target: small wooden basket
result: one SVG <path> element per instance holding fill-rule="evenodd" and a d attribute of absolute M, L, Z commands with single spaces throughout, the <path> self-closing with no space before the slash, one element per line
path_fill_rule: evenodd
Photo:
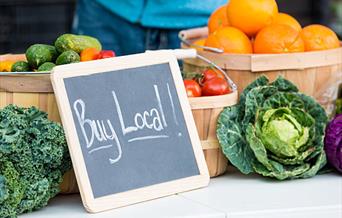
<path fill-rule="evenodd" d="M 190 105 L 202 146 L 208 168 L 210 177 L 215 177 L 225 173 L 228 165 L 228 161 L 222 152 L 216 135 L 216 129 L 217 119 L 224 107 L 234 105 L 238 102 L 238 94 L 236 90 L 235 92 L 226 95 L 205 97 L 189 98 Z"/>

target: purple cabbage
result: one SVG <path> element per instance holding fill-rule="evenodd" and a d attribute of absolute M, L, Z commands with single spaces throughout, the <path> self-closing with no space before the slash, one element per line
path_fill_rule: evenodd
<path fill-rule="evenodd" d="M 328 162 L 340 172 L 342 173 L 342 114 L 339 114 L 329 123 L 326 129 L 325 144 L 325 149 L 328 161 Z"/>

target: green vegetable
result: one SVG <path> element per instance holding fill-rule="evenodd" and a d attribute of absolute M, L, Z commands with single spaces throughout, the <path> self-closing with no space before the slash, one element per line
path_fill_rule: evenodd
<path fill-rule="evenodd" d="M 78 53 L 79 53 L 86 48 L 90 48 L 91 47 L 95 48 L 99 51 L 103 50 L 102 49 L 101 43 L 95 38 L 93 37 L 82 35 L 66 34 L 62 34 L 64 35 L 59 36 L 55 42 L 55 46 L 60 53 L 64 52 L 65 51 L 72 50 Z"/>
<path fill-rule="evenodd" d="M 51 71 L 56 65 L 54 63 L 50 62 L 45 62 L 45 63 L 41 65 L 38 69 L 38 71 Z"/>
<path fill-rule="evenodd" d="M 74 63 L 80 62 L 80 57 L 75 51 L 69 50 L 70 51 L 66 51 L 61 54 L 58 57 L 56 61 L 56 64 L 59 65 Z"/>
<path fill-rule="evenodd" d="M 58 193 L 63 174 L 71 168 L 71 163 L 64 134 L 61 125 L 47 119 L 47 114 L 35 108 L 22 108 L 12 105 L 10 105 L 0 110 L 0 217 L 15 217 L 19 214 L 32 211 L 40 208 L 46 205 L 50 199 Z"/>
<path fill-rule="evenodd" d="M 11 68 L 11 71 L 14 72 L 26 72 L 30 71 L 30 67 L 28 63 L 24 61 L 19 61 L 15 63 L 14 63 Z"/>
<path fill-rule="evenodd" d="M 53 62 L 56 60 L 58 53 L 57 55 L 57 51 L 54 46 L 42 44 L 33 44 L 35 45 L 31 45 L 26 51 L 26 57 L 29 64 L 32 68 L 36 69 L 41 65 L 46 62 Z"/>
<path fill-rule="evenodd" d="M 336 114 L 342 114 L 342 98 L 338 99 L 336 101 Z"/>
<path fill-rule="evenodd" d="M 323 149 L 323 140 L 325 128 L 328 119 L 324 110 L 315 100 L 310 97 L 300 93 L 295 85 L 281 77 L 271 84 L 266 77 L 262 76 L 247 87 L 243 92 L 237 105 L 225 108 L 218 118 L 217 131 L 217 136 L 223 151 L 232 164 L 238 168 L 242 173 L 247 174 L 255 172 L 264 176 L 274 177 L 280 180 L 313 177 L 326 163 L 326 156 Z"/>

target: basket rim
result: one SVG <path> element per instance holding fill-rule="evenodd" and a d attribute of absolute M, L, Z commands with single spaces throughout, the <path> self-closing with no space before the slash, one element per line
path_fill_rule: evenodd
<path fill-rule="evenodd" d="M 238 103 L 238 90 L 233 92 L 225 95 L 213 96 L 192 97 L 188 98 L 191 108 L 192 109 L 206 109 L 221 108 L 234 105 Z"/>
<path fill-rule="evenodd" d="M 311 68 L 338 65 L 342 65 L 342 41 L 340 48 L 326 50 L 306 52 L 277 54 L 238 54 L 216 53 L 208 51 L 198 50 L 198 54 L 199 54 L 216 63 L 220 67 L 226 70 L 242 70 L 255 72 L 279 70 L 290 70 Z M 196 28 L 181 31 L 185 39 L 191 41 L 197 40 L 207 36 L 208 32 L 207 28 Z M 199 60 L 191 59 L 185 59 L 184 63 L 206 67 L 209 65 Z M 182 43 L 181 48 L 189 48 L 191 47 Z"/>
<path fill-rule="evenodd" d="M 0 92 L 19 93 L 53 93 L 53 90 L 49 74 L 37 74 L 33 73 L 27 74 L 10 74 L 8 73 L 4 74 L 0 73 Z"/>

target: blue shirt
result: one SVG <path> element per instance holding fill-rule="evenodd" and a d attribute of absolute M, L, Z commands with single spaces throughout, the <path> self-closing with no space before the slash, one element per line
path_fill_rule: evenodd
<path fill-rule="evenodd" d="M 217 8 L 222 5 L 227 3 L 227 0 L 95 0 L 113 13 L 133 23 L 139 23 L 143 26 L 148 27 L 176 29 L 196 27 L 206 25 L 209 15 Z"/>

